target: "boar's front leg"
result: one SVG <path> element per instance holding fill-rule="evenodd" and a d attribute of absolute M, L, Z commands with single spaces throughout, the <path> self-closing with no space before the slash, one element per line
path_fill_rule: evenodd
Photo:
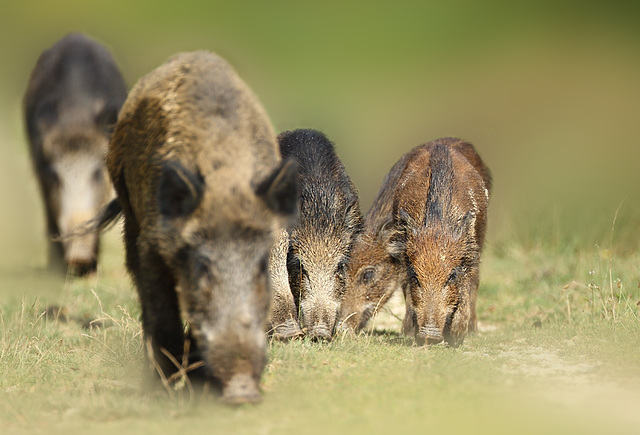
<path fill-rule="evenodd" d="M 125 237 L 127 244 L 127 266 L 132 275 L 136 285 L 142 309 L 142 323 L 145 344 L 150 341 L 153 352 L 146 356 L 151 373 L 161 372 L 167 378 L 178 369 L 160 349 L 166 349 L 177 361 L 181 362 L 184 349 L 184 328 L 181 320 L 174 281 L 164 261 L 157 252 L 148 246 L 138 246 L 138 235 L 134 224 L 128 218 L 125 222 Z M 149 386 L 154 385 L 152 374 L 149 378 Z"/>
<path fill-rule="evenodd" d="M 281 340 L 285 340 L 297 338 L 303 335 L 297 317 L 297 311 L 294 299 L 290 288 L 286 261 L 289 244 L 289 235 L 287 230 L 282 230 L 270 252 L 269 261 L 269 268 L 270 282 L 272 289 L 272 302 L 269 326 L 269 333 L 274 339 Z"/>
<path fill-rule="evenodd" d="M 479 283 L 479 272 L 476 268 L 475 270 L 471 271 L 469 294 L 470 315 L 468 328 L 468 332 L 471 333 L 477 332 L 478 328 L 477 324 L 476 307 L 477 298 Z"/>
<path fill-rule="evenodd" d="M 141 256 L 139 272 L 134 275 L 142 308 L 142 321 L 145 343 L 150 339 L 154 357 L 157 366 L 150 361 L 151 355 L 146 355 L 152 371 L 162 370 L 163 375 L 167 378 L 178 369 L 172 361 L 163 353 L 161 349 L 168 351 L 177 361 L 181 362 L 184 350 L 184 329 L 181 319 L 173 280 L 160 256 L 154 252 L 148 252 Z"/>

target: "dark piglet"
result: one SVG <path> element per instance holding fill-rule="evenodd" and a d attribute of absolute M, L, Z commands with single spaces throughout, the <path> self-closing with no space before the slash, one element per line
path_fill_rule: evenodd
<path fill-rule="evenodd" d="M 469 143 L 460 149 L 447 140 L 441 140 L 415 154 L 407 164 L 398 182 L 398 186 L 394 196 L 393 211 L 396 224 L 396 235 L 392 237 L 392 255 L 401 260 L 406 270 L 407 284 L 404 288 L 406 303 L 406 313 L 403 325 L 405 334 L 414 336 L 418 344 L 434 344 L 444 341 L 453 346 L 461 344 L 469 330 L 476 330 L 476 302 L 479 280 L 479 262 L 484 239 L 491 175 Z"/>
<path fill-rule="evenodd" d="M 364 231 L 358 238 L 353 248 L 348 268 L 347 288 L 341 309 L 340 322 L 342 330 L 359 332 L 367 322 L 389 299 L 396 291 L 408 285 L 408 278 L 406 267 L 402 261 L 402 255 L 398 255 L 398 250 L 403 248 L 395 243 L 396 227 L 393 217 L 393 202 L 399 179 L 404 173 L 408 164 L 425 152 L 429 152 L 437 144 L 446 145 L 465 156 L 481 176 L 487 189 L 491 189 L 491 177 L 488 169 L 480 159 L 470 143 L 454 138 L 442 138 L 416 147 L 401 157 L 386 176 L 378 193 L 364 220 Z M 470 330 L 475 330 L 475 315 L 469 325 Z"/>
<path fill-rule="evenodd" d="M 344 292 L 346 268 L 356 235 L 361 231 L 362 221 L 357 191 L 336 154 L 333 145 L 323 133 L 313 130 L 296 130 L 282 133 L 279 137 L 280 149 L 283 157 L 292 157 L 298 162 L 300 181 L 299 219 L 297 226 L 291 229 L 286 262 L 291 296 L 286 294 L 287 288 L 282 288 L 284 293 L 274 300 L 272 323 L 285 324 L 293 319 L 298 321 L 308 336 L 314 339 L 330 339 L 333 334 L 339 308 Z M 278 300 L 287 302 L 284 307 L 278 304 Z M 284 332 L 296 331 L 295 325 Z"/>
<path fill-rule="evenodd" d="M 118 112 L 126 97 L 126 85 L 112 56 L 101 44 L 81 34 L 69 34 L 41 54 L 32 72 L 24 99 L 24 111 L 32 161 L 44 202 L 49 243 L 49 265 L 81 275 L 96 270 L 99 247 L 98 232 L 76 233 L 77 226 L 94 216 L 113 195 L 105 167 L 104 156 Z"/>
<path fill-rule="evenodd" d="M 267 267 L 269 252 L 282 228 L 293 223 L 297 203 L 297 172 L 295 162 L 282 161 L 272 127 L 264 110 L 252 92 L 223 59 L 209 52 L 180 53 L 140 80 L 132 90 L 120 114 L 107 156 L 107 165 L 117 193 L 117 202 L 107 208 L 101 223 L 105 225 L 123 211 L 127 267 L 133 277 L 142 306 L 142 321 L 145 340 L 151 343 L 150 370 L 160 370 L 168 377 L 177 370 L 163 350 L 182 362 L 186 339 L 190 345 L 189 362 L 203 361 L 205 366 L 189 374 L 222 390 L 222 399 L 231 404 L 260 401 L 259 381 L 266 361 L 266 338 L 264 332 L 271 299 L 271 292 Z M 189 329 L 185 335 L 183 321 Z"/>

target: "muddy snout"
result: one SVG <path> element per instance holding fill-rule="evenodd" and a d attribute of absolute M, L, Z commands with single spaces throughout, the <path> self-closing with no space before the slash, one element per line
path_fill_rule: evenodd
<path fill-rule="evenodd" d="M 420 328 L 415 337 L 417 344 L 421 346 L 425 344 L 429 345 L 441 343 L 444 339 L 442 332 L 436 327 L 432 325 L 427 325 Z"/>

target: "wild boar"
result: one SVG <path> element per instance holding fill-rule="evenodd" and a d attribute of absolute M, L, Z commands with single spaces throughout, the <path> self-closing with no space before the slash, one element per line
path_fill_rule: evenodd
<path fill-rule="evenodd" d="M 104 157 L 117 115 L 126 97 L 127 91 L 124 80 L 113 58 L 106 48 L 83 34 L 68 34 L 41 54 L 31 74 L 24 99 L 24 111 L 32 161 L 44 202 L 49 248 L 49 265 L 81 275 L 96 270 L 99 247 L 99 238 L 97 232 L 74 235 L 73 231 L 77 226 L 95 215 L 113 195 L 106 171 Z"/>
<path fill-rule="evenodd" d="M 393 212 L 396 225 L 396 235 L 392 237 L 392 255 L 401 260 L 406 270 L 407 284 L 404 288 L 406 307 L 403 329 L 405 334 L 414 336 L 418 344 L 434 344 L 444 341 L 453 346 L 461 344 L 469 330 L 474 330 L 476 325 L 475 306 L 479 281 L 479 262 L 484 239 L 491 175 L 469 143 L 460 151 L 448 141 L 440 141 L 420 151 L 407 164 L 398 184 L 394 197 Z"/>
<path fill-rule="evenodd" d="M 437 143 L 449 146 L 466 157 L 481 176 L 488 190 L 491 188 L 491 177 L 488 169 L 481 160 L 471 144 L 455 138 L 442 138 L 416 147 L 401 157 L 388 173 L 364 220 L 364 230 L 357 239 L 352 251 L 347 270 L 347 287 L 341 308 L 340 321 L 341 330 L 357 332 L 364 328 L 367 322 L 389 299 L 397 290 L 409 285 L 405 266 L 402 262 L 402 247 L 397 245 L 395 238 L 396 228 L 393 216 L 393 202 L 399 179 L 404 173 L 408 164 L 425 152 L 429 152 Z M 469 328 L 475 331 L 476 325 L 474 308 Z"/>
<path fill-rule="evenodd" d="M 144 337 L 154 350 L 149 362 L 152 371 L 159 369 L 168 377 L 177 370 L 163 350 L 181 362 L 187 338 L 190 344 L 189 361 L 203 361 L 205 366 L 193 375 L 222 390 L 222 400 L 233 404 L 260 401 L 259 381 L 266 361 L 266 322 L 270 307 L 271 291 L 267 267 L 270 250 L 283 227 L 293 224 L 297 209 L 298 181 L 295 161 L 281 159 L 274 131 L 264 110 L 253 93 L 226 61 L 214 54 L 202 51 L 178 54 L 140 80 L 132 90 L 121 111 L 107 155 L 107 165 L 118 199 L 105 210 L 100 223 L 105 226 L 123 212 L 127 267 L 133 278 L 141 302 Z"/>
<path fill-rule="evenodd" d="M 333 334 L 340 304 L 344 291 L 347 265 L 354 240 L 363 227 L 357 190 L 346 173 L 345 169 L 335 152 L 333 145 L 325 135 L 319 131 L 302 129 L 282 133 L 279 137 L 280 149 L 283 157 L 292 157 L 298 162 L 300 182 L 299 223 L 291 229 L 287 260 L 287 266 L 290 289 L 303 331 L 312 339 L 330 339 Z M 274 304 L 274 311 L 279 308 Z"/>

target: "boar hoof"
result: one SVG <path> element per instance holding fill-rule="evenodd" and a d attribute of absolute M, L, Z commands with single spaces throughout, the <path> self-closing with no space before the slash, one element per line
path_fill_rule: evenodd
<path fill-rule="evenodd" d="M 232 405 L 237 405 L 260 402 L 262 398 L 256 380 L 251 375 L 245 374 L 235 374 L 230 380 L 223 389 L 223 395 L 221 400 L 227 404 Z"/>
<path fill-rule="evenodd" d="M 429 345 L 433 344 L 437 344 L 443 342 L 444 338 L 441 332 L 436 327 L 432 326 L 426 326 L 421 328 L 416 336 L 416 341 L 418 345 L 424 345 L 425 343 Z"/>
<path fill-rule="evenodd" d="M 299 338 L 304 335 L 298 323 L 292 319 L 286 320 L 286 322 L 275 327 L 273 333 L 272 338 L 278 340 L 282 341 L 286 341 Z"/>

